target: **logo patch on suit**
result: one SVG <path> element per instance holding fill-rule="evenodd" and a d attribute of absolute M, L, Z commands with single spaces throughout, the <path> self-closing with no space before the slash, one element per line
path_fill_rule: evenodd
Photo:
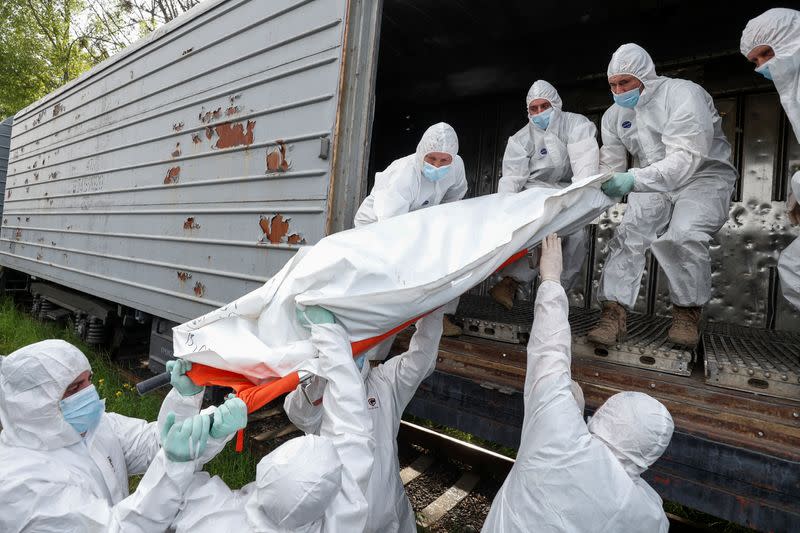
<path fill-rule="evenodd" d="M 631 128 L 632 124 L 631 121 L 625 121 L 621 123 L 622 128 L 627 129 Z"/>
<path fill-rule="evenodd" d="M 542 148 L 539 152 L 541 156 L 547 155 L 548 152 L 546 148 Z"/>
<path fill-rule="evenodd" d="M 367 398 L 368 408 L 369 409 L 375 409 L 379 408 L 379 403 L 376 397 L 372 396 L 371 396 Z"/>
<path fill-rule="evenodd" d="M 430 202 L 427 200 L 425 201 L 424 201 L 422 205 L 423 205 L 423 206 L 428 204 Z"/>

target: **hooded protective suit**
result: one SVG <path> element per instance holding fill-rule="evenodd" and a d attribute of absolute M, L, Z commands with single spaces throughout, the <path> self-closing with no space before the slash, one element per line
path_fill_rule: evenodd
<path fill-rule="evenodd" d="M 526 108 L 534 99 L 545 99 L 552 105 L 552 114 L 547 129 L 542 129 L 530 122 L 509 139 L 503 158 L 502 175 L 498 184 L 498 193 L 514 193 L 536 187 L 563 188 L 574 180 L 597 174 L 599 153 L 596 127 L 590 120 L 582 115 L 562 111 L 562 101 L 556 89 L 547 81 L 537 80 L 530 88 L 526 97 Z M 562 275 L 562 284 L 569 289 L 577 284 L 588 250 L 588 233 L 583 229 L 562 239 L 564 254 L 564 269 Z M 501 275 L 511 277 L 519 282 L 530 283 L 536 276 L 537 270 L 530 267 L 527 261 L 517 261 L 502 271 Z"/>
<path fill-rule="evenodd" d="M 710 95 L 698 85 L 689 81 L 658 76 L 651 58 L 644 49 L 634 44 L 624 44 L 613 54 L 607 73 L 609 77 L 620 74 L 633 75 L 645 85 L 635 108 L 612 105 L 603 116 L 601 129 L 603 145 L 600 151 L 600 171 L 628 171 L 635 176 L 634 191 L 629 196 L 624 217 L 609 245 L 609 252 L 602 275 L 598 296 L 601 301 L 614 301 L 629 308 L 634 307 L 645 265 L 645 252 L 650 248 L 666 275 L 673 304 L 686 307 L 702 306 L 710 299 L 711 283 L 709 244 L 711 237 L 727 221 L 731 195 L 738 174 L 729 161 L 731 150 L 721 128 L 721 121 Z M 627 152 L 633 155 L 638 166 L 627 170 Z"/>
<path fill-rule="evenodd" d="M 427 207 L 455 201 L 462 199 L 468 190 L 463 160 L 458 155 L 458 140 L 455 130 L 447 123 L 437 123 L 427 129 L 417 147 L 416 153 L 394 161 L 384 171 L 376 173 L 373 189 L 360 206 L 354 218 L 354 225 L 357 227 Z M 434 183 L 422 174 L 424 158 L 430 152 L 444 152 L 454 157 L 448 174 Z"/>
<path fill-rule="evenodd" d="M 662 454 L 671 439 L 674 423 L 665 407 L 649 396 L 639 393 L 621 393 L 613 396 L 597 410 L 587 428 L 570 387 L 571 335 L 568 319 L 568 302 L 563 287 L 552 281 L 543 281 L 538 290 L 533 326 L 528 347 L 527 371 L 524 392 L 525 412 L 519 450 L 515 464 L 496 496 L 482 531 L 492 533 L 539 532 L 667 532 L 668 524 L 660 496 L 638 476 Z"/>
<path fill-rule="evenodd" d="M 326 379 L 325 400 L 319 407 L 319 436 L 308 435 L 290 440 L 259 461 L 255 481 L 236 491 L 231 491 L 219 477 L 210 478 L 206 472 L 197 473 L 185 496 L 185 504 L 173 525 L 177 533 L 218 533 L 222 531 L 233 531 L 266 533 L 279 532 L 337 532 L 346 533 L 365 530 L 367 518 L 367 504 L 365 493 L 373 461 L 375 443 L 367 410 L 364 385 L 353 360 L 348 338 L 342 327 L 334 324 L 311 325 L 311 339 L 318 351 L 318 373 Z"/>
<path fill-rule="evenodd" d="M 791 124 L 796 137 L 800 143 L 800 12 L 783 8 L 774 8 L 749 21 L 742 35 L 740 49 L 745 58 L 756 47 L 766 45 L 772 48 L 775 56 L 766 63 L 786 114 Z M 784 295 L 796 308 L 800 310 L 800 239 L 795 239 L 781 254 L 778 264 L 778 270 Z M 792 176 L 791 187 L 795 199 L 800 198 L 800 170 Z"/>
<path fill-rule="evenodd" d="M 390 359 L 365 373 L 367 411 L 372 423 L 375 446 L 374 464 L 370 474 L 367 492 L 368 516 L 365 532 L 416 532 L 415 516 L 399 475 L 398 451 L 396 438 L 402 414 L 421 382 L 431 374 L 435 368 L 439 342 L 442 334 L 442 320 L 443 310 L 440 308 L 419 320 L 416 325 L 416 331 L 411 338 L 408 351 Z M 310 405 L 298 389 L 287 395 L 284 405 L 288 418 L 299 428 L 308 433 L 318 433 L 320 408 Z M 326 392 L 322 404 L 328 401 Z"/>
<path fill-rule="evenodd" d="M 167 527 L 177 511 L 181 500 L 170 496 L 181 486 L 188 485 L 196 463 L 171 463 L 162 456 L 155 462 L 161 466 L 146 475 L 136 493 L 129 498 L 129 475 L 144 473 L 156 458 L 160 448 L 159 425 L 109 412 L 103 414 L 98 425 L 83 437 L 64 419 L 59 404 L 68 385 L 82 373 L 90 370 L 89 362 L 81 351 L 63 340 L 47 340 L 24 347 L 6 357 L 0 370 L 0 419 L 3 429 L 0 435 L 0 497 L 3 511 L 0 515 L 0 532 L 13 533 L 24 531 L 51 532 L 75 531 L 90 532 L 131 528 L 146 531 Z M 198 413 L 202 396 L 182 397 L 173 389 L 163 403 L 159 416 L 162 420 L 170 410 L 182 419 Z M 213 454 L 224 446 L 224 441 L 215 446 L 210 442 L 205 454 Z"/>

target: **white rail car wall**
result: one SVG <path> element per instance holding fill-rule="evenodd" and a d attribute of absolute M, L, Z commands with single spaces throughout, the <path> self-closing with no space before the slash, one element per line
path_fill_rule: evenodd
<path fill-rule="evenodd" d="M 10 146 L 11 128 L 13 120 L 13 116 L 0 123 L 0 190 L 4 190 L 5 188 Z M 3 198 L 0 198 L 0 213 L 2 213 L 3 205 Z"/>
<path fill-rule="evenodd" d="M 0 244 L 0 264 L 171 320 L 182 321 L 204 313 L 258 287 L 283 266 L 301 244 L 317 242 L 330 229 L 333 191 L 332 171 L 340 93 L 349 2 L 345 0 L 208 0 L 132 47 L 15 115 L 11 139 L 11 153 Z"/>

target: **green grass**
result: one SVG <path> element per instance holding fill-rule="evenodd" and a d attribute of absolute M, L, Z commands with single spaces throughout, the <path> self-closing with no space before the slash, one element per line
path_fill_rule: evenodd
<path fill-rule="evenodd" d="M 87 356 L 93 370 L 93 381 L 101 397 L 106 399 L 106 411 L 151 421 L 156 420 L 164 394 L 152 393 L 140 398 L 133 385 L 114 364 L 107 353 L 94 350 L 78 339 L 69 329 L 39 322 L 16 308 L 14 302 L 8 298 L 3 298 L 0 302 L 0 354 L 6 355 L 24 346 L 43 340 L 56 338 L 65 340 L 76 346 Z M 242 453 L 235 453 L 233 441 L 204 468 L 210 473 L 219 476 L 233 489 L 238 488 L 254 479 L 257 460 L 247 449 Z M 132 491 L 138 483 L 139 476 L 131 477 Z"/>

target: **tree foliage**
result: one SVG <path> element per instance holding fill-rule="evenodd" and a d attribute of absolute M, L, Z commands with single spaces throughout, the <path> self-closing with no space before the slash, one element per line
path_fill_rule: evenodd
<path fill-rule="evenodd" d="M 154 30 L 197 4 L 201 0 L 0 0 L 0 109 L 0 120 L 40 98 Z"/>

